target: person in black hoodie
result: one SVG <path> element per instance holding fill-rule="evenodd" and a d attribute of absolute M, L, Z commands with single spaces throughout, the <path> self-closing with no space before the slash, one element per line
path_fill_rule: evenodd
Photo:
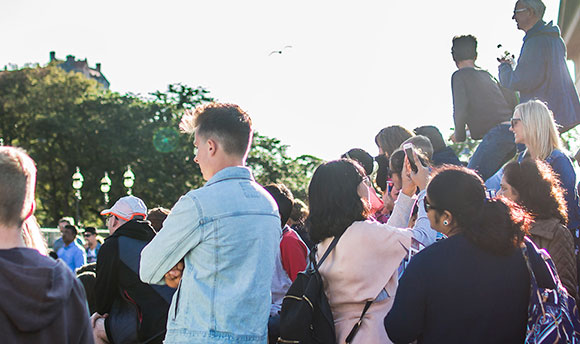
<path fill-rule="evenodd" d="M 36 179 L 36 169 L 33 161 L 23 150 L 12 147 L 0 147 L 0 333 L 2 343 L 93 343 L 87 305 L 83 287 L 63 261 L 54 260 L 41 254 L 38 250 L 26 247 L 26 237 L 33 231 L 38 234 L 39 230 L 33 215 L 35 207 L 34 194 Z"/>
<path fill-rule="evenodd" d="M 133 196 L 126 196 L 119 199 L 112 208 L 102 211 L 100 215 L 107 215 L 107 224 L 110 234 L 99 251 L 97 259 L 97 277 L 96 281 L 97 311 L 91 318 L 93 327 L 93 332 L 96 343 L 130 343 L 135 342 L 162 343 L 165 336 L 167 316 L 172 297 L 175 290 L 167 286 L 151 285 L 141 282 L 138 274 L 141 251 L 153 238 L 156 234 L 150 223 L 146 220 L 147 208 L 142 200 Z"/>

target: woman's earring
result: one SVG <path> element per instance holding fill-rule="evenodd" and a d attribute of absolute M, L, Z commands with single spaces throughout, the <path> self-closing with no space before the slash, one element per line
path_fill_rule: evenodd
<path fill-rule="evenodd" d="M 448 224 L 449 224 L 447 220 L 444 220 L 443 223 L 446 227 Z"/>

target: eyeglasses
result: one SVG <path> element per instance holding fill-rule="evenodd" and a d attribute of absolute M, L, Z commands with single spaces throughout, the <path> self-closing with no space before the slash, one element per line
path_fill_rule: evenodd
<path fill-rule="evenodd" d="M 89 237 L 93 235 L 94 234 L 88 233 L 86 233 L 82 236 L 87 237 Z"/>
<path fill-rule="evenodd" d="M 513 11 L 513 12 L 514 17 L 517 13 L 519 13 L 523 12 L 529 9 L 527 8 L 523 8 L 521 9 L 517 9 Z"/>
<path fill-rule="evenodd" d="M 424 201 L 424 208 L 427 213 L 430 210 L 438 210 L 438 208 L 430 204 L 430 203 L 425 196 Z"/>
<path fill-rule="evenodd" d="M 521 118 L 511 118 L 510 123 L 511 123 L 511 127 L 515 127 L 515 125 L 519 122 L 521 122 Z"/>

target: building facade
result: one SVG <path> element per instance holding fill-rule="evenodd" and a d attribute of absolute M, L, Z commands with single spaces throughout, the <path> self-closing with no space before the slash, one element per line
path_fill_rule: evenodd
<path fill-rule="evenodd" d="M 85 77 L 93 79 L 100 83 L 105 89 L 109 89 L 110 85 L 109 81 L 106 78 L 101 71 L 101 64 L 96 62 L 96 68 L 89 68 L 87 59 L 81 60 L 76 60 L 74 55 L 68 55 L 64 61 L 56 59 L 56 54 L 53 50 L 50 53 L 50 63 L 56 61 L 62 69 L 68 72 L 74 71 L 83 74 Z"/>

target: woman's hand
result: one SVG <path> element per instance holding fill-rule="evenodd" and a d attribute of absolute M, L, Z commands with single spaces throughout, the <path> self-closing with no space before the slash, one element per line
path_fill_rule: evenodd
<path fill-rule="evenodd" d="M 402 187 L 401 192 L 406 195 L 410 197 L 412 197 L 415 193 L 417 187 L 411 177 L 411 168 L 406 157 L 405 158 L 405 159 L 402 172 L 401 173 L 401 181 Z"/>
<path fill-rule="evenodd" d="M 417 171 L 416 173 L 412 170 L 407 156 L 405 156 L 405 162 L 404 166 L 405 170 L 405 174 L 408 174 L 414 185 L 421 191 L 425 189 L 427 185 L 429 180 L 430 172 L 429 168 L 424 166 L 420 161 L 415 152 L 413 150 L 413 158 L 417 167 Z"/>

